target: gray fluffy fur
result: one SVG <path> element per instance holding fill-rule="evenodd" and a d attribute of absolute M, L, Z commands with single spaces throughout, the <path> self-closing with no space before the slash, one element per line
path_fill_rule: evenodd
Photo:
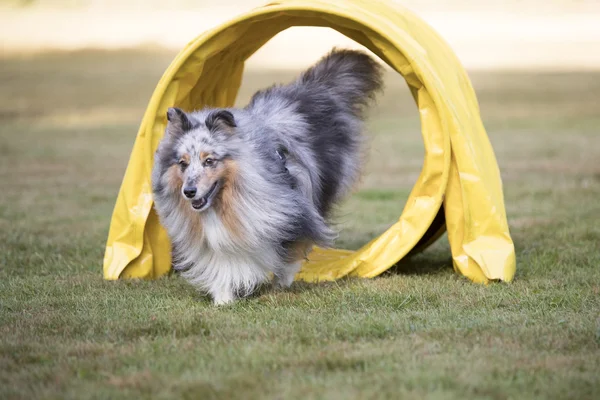
<path fill-rule="evenodd" d="M 336 235 L 328 225 L 333 206 L 347 194 L 359 177 L 363 152 L 363 121 L 368 104 L 382 85 L 382 68 L 369 56 L 361 52 L 348 50 L 334 50 L 290 84 L 274 86 L 256 93 L 247 107 L 240 109 L 205 109 L 189 113 L 169 108 L 166 133 L 156 153 L 152 178 L 155 208 L 172 241 L 174 268 L 199 289 L 209 292 L 216 304 L 228 303 L 237 297 L 249 294 L 273 274 L 278 285 L 289 286 L 300 266 L 300 260 L 292 255 L 295 244 L 302 243 L 329 247 Z M 199 157 L 202 152 L 213 154 L 216 166 L 231 159 L 237 166 L 233 205 L 230 210 L 240 223 L 237 237 L 226 227 L 215 208 L 220 199 L 223 182 L 215 182 L 214 191 L 210 192 L 212 182 L 204 183 L 210 168 L 219 168 L 202 164 Z M 170 183 L 167 171 L 181 160 L 182 154 L 189 154 L 191 162 L 181 173 L 183 186 L 197 189 L 198 193 L 190 201 Z M 193 202 L 204 205 L 200 211 L 189 212 Z M 207 192 L 211 193 L 209 197 L 201 198 Z"/>

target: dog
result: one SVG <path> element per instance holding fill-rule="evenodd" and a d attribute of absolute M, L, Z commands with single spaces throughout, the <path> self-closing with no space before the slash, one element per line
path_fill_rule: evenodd
<path fill-rule="evenodd" d="M 152 175 L 152 186 L 155 209 L 171 240 L 173 268 L 195 287 L 210 295 L 216 305 L 225 304 L 250 294 L 259 286 L 273 278 L 274 287 L 288 288 L 313 246 L 329 247 L 337 235 L 331 227 L 332 209 L 350 191 L 360 175 L 364 152 L 364 122 L 368 108 L 382 87 L 382 68 L 371 56 L 359 51 L 334 49 L 292 83 L 273 86 L 255 93 L 246 108 L 209 108 L 187 113 L 177 108 L 168 108 L 166 132 L 157 149 Z"/>

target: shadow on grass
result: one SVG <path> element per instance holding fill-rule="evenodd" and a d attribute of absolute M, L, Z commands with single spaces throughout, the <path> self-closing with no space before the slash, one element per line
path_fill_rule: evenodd
<path fill-rule="evenodd" d="M 402 259 L 386 272 L 387 274 L 406 275 L 434 275 L 445 274 L 453 271 L 452 266 L 452 259 L 450 256 L 446 257 L 440 255 L 422 254 L 412 256 Z"/>
<path fill-rule="evenodd" d="M 353 281 L 358 278 L 353 277 L 343 277 L 335 281 L 310 282 L 298 281 L 294 282 L 291 287 L 283 289 L 274 287 L 272 283 L 266 283 L 260 286 L 255 292 L 245 298 L 250 299 L 259 298 L 265 295 L 277 294 L 284 293 L 290 295 L 300 295 L 308 292 L 321 291 L 333 288 L 338 289 L 346 288 L 351 285 Z"/>

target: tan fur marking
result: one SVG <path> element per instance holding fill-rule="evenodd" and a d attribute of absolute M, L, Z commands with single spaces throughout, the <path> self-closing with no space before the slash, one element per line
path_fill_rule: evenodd
<path fill-rule="evenodd" d="M 241 239 L 243 235 L 239 219 L 234 210 L 234 204 L 236 200 L 236 195 L 235 182 L 237 178 L 238 168 L 237 164 L 231 160 L 224 160 L 224 169 L 222 177 L 223 181 L 223 186 L 220 201 L 218 207 L 218 211 L 223 222 L 228 231 L 236 238 Z"/>
<path fill-rule="evenodd" d="M 180 192 L 183 184 L 181 177 L 181 173 L 180 169 L 177 165 L 173 165 L 167 170 L 166 175 L 169 188 L 173 191 Z"/>
<path fill-rule="evenodd" d="M 312 247 L 312 243 L 308 241 L 300 241 L 293 243 L 290 249 L 289 256 L 287 262 L 294 262 L 307 259 L 308 254 Z"/>
<path fill-rule="evenodd" d="M 206 152 L 201 152 L 200 155 L 200 160 L 202 160 L 202 161 L 210 157 L 211 155 L 210 153 Z"/>
<path fill-rule="evenodd" d="M 184 162 L 187 164 L 191 163 L 190 162 L 190 158 L 189 154 L 183 154 L 180 160 L 186 161 Z"/>

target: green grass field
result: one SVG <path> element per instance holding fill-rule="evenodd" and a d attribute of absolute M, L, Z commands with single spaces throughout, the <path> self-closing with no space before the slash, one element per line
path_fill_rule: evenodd
<path fill-rule="evenodd" d="M 163 52 L 89 52 L 0 59 L 0 398 L 44 399 L 141 398 L 346 399 L 350 398 L 511 399 L 598 399 L 600 390 L 600 72 L 548 73 L 472 73 L 484 119 L 502 171 L 509 222 L 517 250 L 518 270 L 513 284 L 475 285 L 454 273 L 445 237 L 422 255 L 400 263 L 394 271 L 372 280 L 351 279 L 316 285 L 295 283 L 289 292 L 265 292 L 229 307 L 217 308 L 176 276 L 152 281 L 103 282 L 101 264 L 112 208 L 144 109 L 157 81 L 174 54 Z M 416 109 L 400 77 L 389 75 L 388 88 L 371 120 L 372 152 L 363 186 L 341 209 L 341 247 L 356 248 L 394 223 L 420 170 L 423 153 Z M 242 103 L 258 88 L 293 76 L 288 73 L 248 72 L 240 97 Z"/>

